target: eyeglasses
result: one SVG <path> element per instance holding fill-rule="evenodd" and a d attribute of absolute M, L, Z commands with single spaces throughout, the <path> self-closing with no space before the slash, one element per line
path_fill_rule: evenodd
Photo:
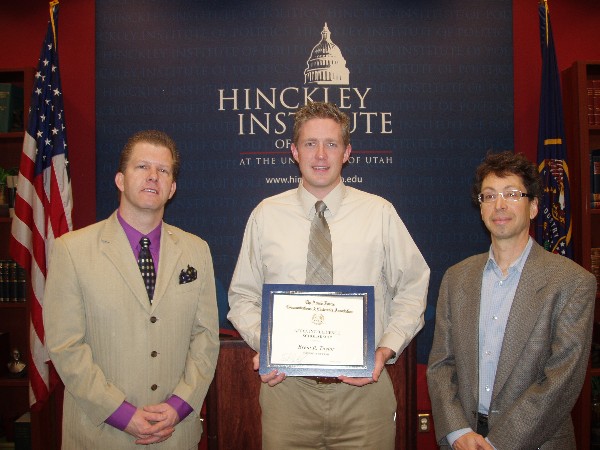
<path fill-rule="evenodd" d="M 516 202 L 520 201 L 522 197 L 534 198 L 533 194 L 524 193 L 520 190 L 505 190 L 507 191 L 497 193 L 493 192 L 480 193 L 477 197 L 480 203 L 491 203 L 496 201 L 499 195 L 506 201 Z"/>

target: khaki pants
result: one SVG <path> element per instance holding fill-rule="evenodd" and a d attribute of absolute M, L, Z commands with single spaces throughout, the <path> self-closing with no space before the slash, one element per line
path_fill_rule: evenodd
<path fill-rule="evenodd" d="M 262 438 L 263 450 L 338 449 L 384 450 L 388 449 L 393 450 L 395 445 L 395 422 L 396 402 L 391 381 L 385 369 L 378 382 L 361 387 L 355 387 L 343 383 L 331 384 L 319 384 L 314 381 L 299 377 L 289 377 L 274 388 L 262 383 L 260 395 L 260 403 L 262 411 Z"/>

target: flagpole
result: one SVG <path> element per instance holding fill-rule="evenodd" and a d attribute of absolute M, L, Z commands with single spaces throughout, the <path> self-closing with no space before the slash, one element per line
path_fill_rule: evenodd
<path fill-rule="evenodd" d="M 540 4 L 544 3 L 545 13 L 545 29 L 546 41 L 546 45 L 547 47 L 549 43 L 548 18 L 549 11 L 548 4 L 547 0 L 541 0 Z"/>

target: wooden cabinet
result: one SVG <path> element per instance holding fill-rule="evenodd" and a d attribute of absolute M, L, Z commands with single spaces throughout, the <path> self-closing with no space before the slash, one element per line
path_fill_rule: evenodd
<path fill-rule="evenodd" d="M 592 272 L 592 249 L 600 247 L 600 209 L 592 209 L 591 151 L 600 148 L 600 120 L 589 120 L 590 108 L 594 106 L 593 96 L 595 92 L 589 90 L 594 80 L 600 89 L 600 61 L 577 61 L 562 73 L 563 98 L 569 169 L 572 206 L 572 234 L 575 261 Z M 573 412 L 578 443 L 578 448 L 594 448 L 591 443 L 592 401 L 592 377 L 600 376 L 600 366 L 596 368 L 595 348 L 600 348 L 600 336 L 598 332 L 600 327 L 600 310 L 599 306 L 600 295 L 596 294 L 596 300 L 593 349 L 588 372 L 582 392 Z M 600 108 L 600 97 L 597 102 Z"/>
<path fill-rule="evenodd" d="M 28 302 L 0 302 L 0 333 L 5 341 L 4 345 L 0 346 L 0 405 L 0 435 L 12 441 L 13 422 L 29 409 L 28 384 L 28 378 L 14 378 L 9 376 L 7 367 L 10 357 L 10 349 L 15 348 L 19 349 L 24 360 L 27 354 L 29 345 L 29 307 Z M 12 131 L 7 133 L 0 133 L 0 167 L 10 168 L 19 166 L 24 136 L 24 131 Z M 11 83 L 21 86 L 24 90 L 24 104 L 28 105 L 34 77 L 34 68 L 22 68 L 20 69 L 0 69 L 0 83 Z M 0 217 L 0 260 L 11 259 L 9 254 L 8 247 L 11 225 L 11 219 L 7 217 Z"/>

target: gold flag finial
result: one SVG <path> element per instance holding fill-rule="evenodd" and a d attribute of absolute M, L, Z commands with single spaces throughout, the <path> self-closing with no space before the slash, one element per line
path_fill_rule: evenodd
<path fill-rule="evenodd" d="M 548 16 L 549 12 L 548 5 L 548 1 L 546 0 L 542 0 L 541 3 L 543 3 L 545 8 L 545 24 L 546 42 L 547 47 L 549 44 L 549 23 Z"/>
<path fill-rule="evenodd" d="M 54 13 L 54 7 L 58 5 L 60 1 L 56 0 L 53 0 L 49 2 L 50 20 L 51 20 L 53 33 L 55 51 L 57 46 L 56 31 L 53 11 Z"/>

